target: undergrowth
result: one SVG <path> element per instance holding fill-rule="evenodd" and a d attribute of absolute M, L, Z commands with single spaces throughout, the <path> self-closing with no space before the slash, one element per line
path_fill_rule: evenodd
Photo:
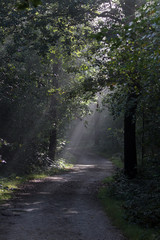
<path fill-rule="evenodd" d="M 142 168 L 136 179 L 130 180 L 125 177 L 122 170 L 118 170 L 116 174 L 111 178 L 104 180 L 104 187 L 99 191 L 99 196 L 108 214 L 111 218 L 114 224 L 119 227 L 126 236 L 131 240 L 160 240 L 160 164 L 158 159 L 147 159 L 142 172 Z"/>
<path fill-rule="evenodd" d="M 56 161 L 49 167 L 44 170 L 42 170 L 39 168 L 34 168 L 34 170 L 29 174 L 24 175 L 20 176 L 14 173 L 7 177 L 0 177 L 0 203 L 2 203 L 7 200 L 11 199 L 13 196 L 15 191 L 24 183 L 30 180 L 39 179 L 43 179 L 49 176 L 53 176 L 57 174 L 60 174 L 64 172 L 68 171 L 72 168 L 73 164 L 69 163 L 69 161 L 63 158 L 61 158 Z"/>

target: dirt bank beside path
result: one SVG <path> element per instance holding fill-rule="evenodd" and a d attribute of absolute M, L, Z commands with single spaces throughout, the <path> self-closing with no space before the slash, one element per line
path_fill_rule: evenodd
<path fill-rule="evenodd" d="M 96 191 L 102 180 L 107 176 L 111 175 L 113 168 L 112 164 L 104 158 L 85 154 L 79 158 L 77 163 L 71 172 L 51 177 L 41 181 L 35 180 L 26 185 L 26 189 L 16 194 L 16 198 L 0 210 L 0 240 L 122 240 L 124 239 L 120 232 L 116 228 L 112 226 L 109 220 L 105 214 L 96 197 Z"/>

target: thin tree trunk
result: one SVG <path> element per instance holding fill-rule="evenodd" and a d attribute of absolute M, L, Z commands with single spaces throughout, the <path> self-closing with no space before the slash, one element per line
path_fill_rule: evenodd
<path fill-rule="evenodd" d="M 52 94 L 50 104 L 50 109 L 49 113 L 51 121 L 52 126 L 53 126 L 50 132 L 49 141 L 49 145 L 48 154 L 49 158 L 53 161 L 55 160 L 56 149 L 57 143 L 57 105 L 58 103 L 57 98 L 57 94 L 56 92 Z M 58 76 L 59 66 L 58 64 L 54 64 L 53 67 L 53 76 L 52 87 L 56 88 L 57 90 L 58 86 Z"/>
<path fill-rule="evenodd" d="M 128 97 L 126 110 L 124 118 L 124 171 L 125 175 L 129 177 L 129 178 L 133 178 L 136 176 L 137 172 L 137 161 L 136 142 L 136 109 L 137 105 L 135 99 L 135 95 L 131 95 Z"/>
<path fill-rule="evenodd" d="M 97 102 L 95 114 L 95 121 L 94 119 L 95 123 L 95 131 L 94 142 L 95 146 L 99 146 L 100 141 L 99 140 L 99 124 L 100 114 L 98 110 L 99 110 L 99 103 Z"/>
<path fill-rule="evenodd" d="M 57 129 L 56 128 L 52 130 L 50 134 L 49 146 L 49 150 L 48 154 L 50 159 L 53 161 L 54 161 L 55 157 L 57 142 Z"/>
<path fill-rule="evenodd" d="M 143 166 L 144 159 L 144 155 L 145 151 L 144 146 L 145 136 L 144 138 L 145 124 L 145 115 L 143 110 L 142 119 L 142 137 L 141 148 L 141 152 L 142 164 Z"/>

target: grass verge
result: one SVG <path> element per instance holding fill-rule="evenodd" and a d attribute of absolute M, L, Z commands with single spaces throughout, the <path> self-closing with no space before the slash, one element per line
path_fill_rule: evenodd
<path fill-rule="evenodd" d="M 44 171 L 35 171 L 34 173 L 27 175 L 22 176 L 18 176 L 14 174 L 8 177 L 4 177 L 0 178 L 0 204 L 4 203 L 3 202 L 12 198 L 14 193 L 21 185 L 30 180 L 39 179 L 43 179 L 47 177 L 57 175 L 55 174 L 60 174 L 64 172 L 69 171 L 73 166 L 73 164 L 68 163 L 63 159 L 58 160 L 55 165 L 51 167 Z"/>
<path fill-rule="evenodd" d="M 123 202 L 121 201 L 115 200 L 114 197 L 112 197 L 108 194 L 107 189 L 106 187 L 102 187 L 99 192 L 98 196 L 101 201 L 105 211 L 113 224 L 114 225 L 121 230 L 125 237 L 126 237 L 130 240 L 158 240 L 158 238 L 156 238 L 156 235 L 153 229 L 150 230 L 144 229 L 139 226 L 135 224 L 130 223 L 125 220 L 125 213 L 123 207 L 122 208 Z M 105 179 L 105 182 L 107 182 L 107 179 Z M 108 180 L 111 181 L 111 179 Z"/>
<path fill-rule="evenodd" d="M 104 187 L 103 185 L 99 191 L 98 197 L 100 199 L 105 211 L 113 224 L 114 225 L 121 230 L 121 231 L 125 237 L 129 240 L 160 240 L 160 237 L 154 229 L 147 229 L 142 227 L 137 224 L 131 223 L 126 220 L 125 211 L 123 207 L 124 202 L 115 198 L 110 194 L 107 185 L 115 180 L 114 179 L 113 177 L 109 177 L 103 180 Z M 114 155 L 113 156 L 109 156 L 108 158 L 117 168 L 122 169 L 123 169 L 123 163 L 120 157 L 121 156 Z"/>
<path fill-rule="evenodd" d="M 113 156 L 108 159 L 118 168 L 121 169 L 123 169 L 123 165 L 124 165 L 120 157 L 118 156 Z"/>
<path fill-rule="evenodd" d="M 113 182 L 115 181 L 114 177 L 109 177 L 103 180 L 103 186 L 100 190 L 98 195 L 107 214 L 111 220 L 113 224 L 114 225 L 121 230 L 122 233 L 130 240 L 160 240 L 160 233 L 158 229 L 148 228 L 144 228 L 138 224 L 127 221 L 126 214 L 126 208 L 125 210 L 123 206 L 125 206 L 124 201 L 123 201 L 119 198 L 115 197 L 115 193 L 111 193 L 109 190 L 109 184 L 111 183 L 117 184 Z M 123 169 L 123 163 L 121 160 L 119 156 L 114 156 L 108 158 L 114 165 L 120 169 Z M 136 208 L 135 211 L 139 211 Z"/>
<path fill-rule="evenodd" d="M 122 169 L 124 164 L 122 160 L 121 154 L 120 153 L 110 154 L 105 152 L 93 150 L 93 152 L 97 154 L 102 157 L 104 157 L 109 160 L 114 164 L 114 166 L 120 169 Z"/>

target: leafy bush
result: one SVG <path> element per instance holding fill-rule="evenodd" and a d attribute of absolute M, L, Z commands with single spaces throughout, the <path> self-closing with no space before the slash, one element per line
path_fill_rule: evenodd
<path fill-rule="evenodd" d="M 127 179 L 122 172 L 118 171 L 114 177 L 114 181 L 109 184 L 109 194 L 119 200 L 123 200 L 123 207 L 126 213 L 125 219 L 131 222 L 137 223 L 144 227 L 149 228 L 160 228 L 160 220 L 159 222 L 160 216 L 160 174 L 159 167 L 160 169 L 160 164 L 156 158 L 149 162 L 148 160 L 143 172 L 137 178 L 133 180 Z"/>

